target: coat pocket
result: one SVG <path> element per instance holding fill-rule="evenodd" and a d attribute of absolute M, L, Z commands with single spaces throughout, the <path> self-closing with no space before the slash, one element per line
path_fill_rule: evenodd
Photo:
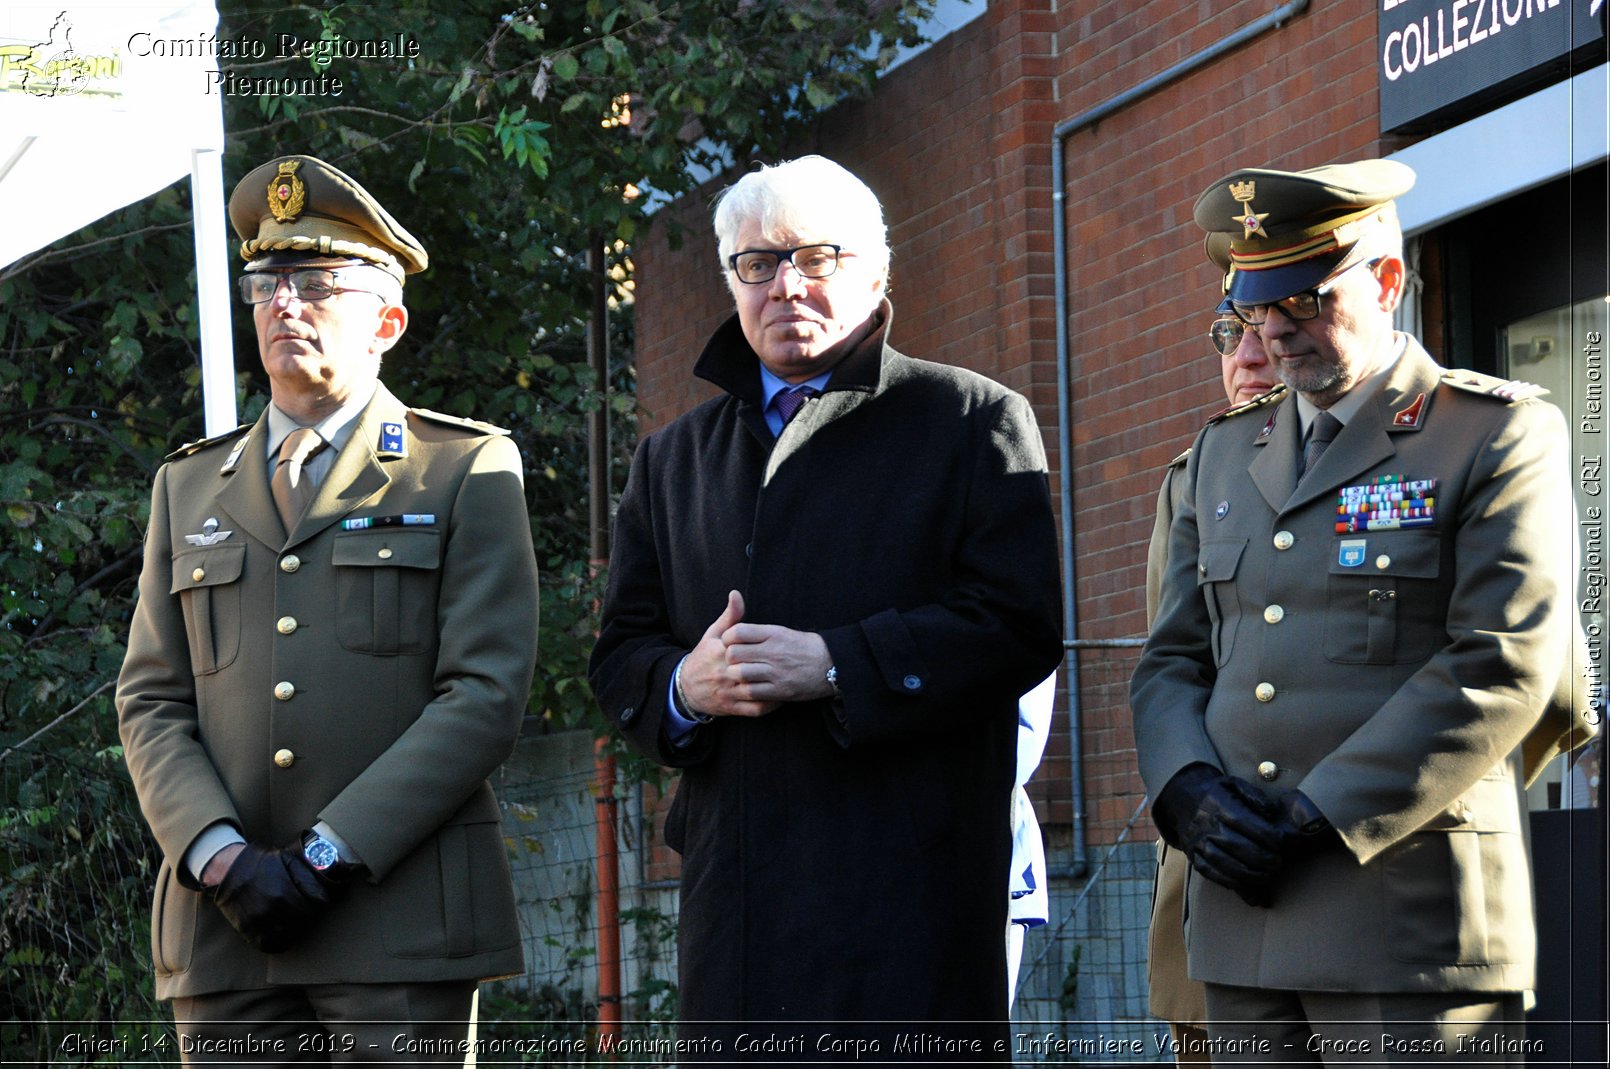
<path fill-rule="evenodd" d="M 1442 542 L 1432 530 L 1372 534 L 1363 539 L 1362 562 L 1349 567 L 1340 551 L 1329 567 L 1323 649 L 1327 659 L 1343 664 L 1400 664 L 1421 660 L 1447 641 L 1437 589 Z"/>
<path fill-rule="evenodd" d="M 383 885 L 394 922 L 385 926 L 386 951 L 398 957 L 437 958 L 472 955 L 505 948 L 519 942 L 511 874 L 499 820 L 447 824 L 388 875 Z"/>
<path fill-rule="evenodd" d="M 1248 543 L 1246 539 L 1205 540 L 1200 544 L 1198 560 L 1198 585 L 1210 617 L 1212 651 L 1216 666 L 1223 668 L 1230 658 L 1239 624 L 1240 604 L 1234 581 L 1240 560 Z"/>
<path fill-rule="evenodd" d="M 1531 891 L 1524 845 L 1519 834 L 1470 830 L 1421 832 L 1411 835 L 1382 858 L 1388 940 L 1393 958 L 1406 963 L 1445 966 L 1478 966 L 1515 962 L 1530 952 L 1532 926 Z"/>
<path fill-rule="evenodd" d="M 229 666 L 239 654 L 241 629 L 241 580 L 246 548 L 243 544 L 227 545 L 190 549 L 173 557 L 171 592 L 180 598 L 185 620 L 193 673 L 198 676 L 211 674 Z"/>
<path fill-rule="evenodd" d="M 172 975 L 188 971 L 193 955 L 199 894 L 181 888 L 170 866 L 164 865 L 160 869 L 153 901 L 152 924 L 152 944 L 155 969 L 159 975 Z"/>
<path fill-rule="evenodd" d="M 417 654 L 427 650 L 434 638 L 442 538 L 437 530 L 384 528 L 338 534 L 334 540 L 332 561 L 336 582 L 336 634 L 342 646 L 350 651 L 378 655 Z"/>

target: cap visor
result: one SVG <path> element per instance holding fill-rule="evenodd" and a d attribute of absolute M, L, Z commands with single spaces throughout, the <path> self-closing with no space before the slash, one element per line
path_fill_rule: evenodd
<path fill-rule="evenodd" d="M 278 251 L 255 259 L 247 263 L 244 270 L 253 271 L 283 267 L 338 267 L 371 263 L 365 259 L 350 255 L 309 253 L 311 252 Z"/>
<path fill-rule="evenodd" d="M 1329 252 L 1281 267 L 1259 270 L 1237 270 L 1232 278 L 1228 298 L 1239 304 L 1270 304 L 1318 286 L 1330 276 L 1346 257 L 1350 249 Z"/>

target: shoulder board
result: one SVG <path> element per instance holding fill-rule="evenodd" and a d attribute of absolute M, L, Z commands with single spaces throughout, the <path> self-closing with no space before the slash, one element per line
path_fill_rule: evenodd
<path fill-rule="evenodd" d="M 1463 391 L 1508 402 L 1512 402 L 1545 396 L 1549 392 L 1539 385 L 1521 380 L 1508 380 L 1463 369 L 1446 370 L 1440 379 L 1444 384 Z"/>
<path fill-rule="evenodd" d="M 505 436 L 511 433 L 507 430 L 479 420 L 458 417 L 420 408 L 409 408 L 410 415 L 441 425 L 462 429 L 480 435 L 494 435 Z"/>
<path fill-rule="evenodd" d="M 1166 466 L 1170 469 L 1182 467 L 1187 463 L 1191 455 L 1192 450 L 1188 447 Z"/>
<path fill-rule="evenodd" d="M 1283 398 L 1287 391 L 1283 384 L 1249 401 L 1231 407 L 1213 416 L 1207 421 L 1207 425 L 1211 426 L 1217 423 L 1249 412 L 1258 410 Z"/>
<path fill-rule="evenodd" d="M 230 441 L 251 429 L 252 424 L 243 424 L 227 432 L 185 444 L 167 455 L 165 459 L 171 460 L 191 455 L 217 444 Z"/>

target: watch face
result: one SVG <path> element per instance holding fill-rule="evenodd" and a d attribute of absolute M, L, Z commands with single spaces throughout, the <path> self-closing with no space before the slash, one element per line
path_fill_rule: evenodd
<path fill-rule="evenodd" d="M 320 837 L 315 837 L 304 846 L 304 855 L 310 865 L 315 869 L 322 872 L 328 870 L 337 864 L 340 855 L 334 845 L 327 840 Z"/>

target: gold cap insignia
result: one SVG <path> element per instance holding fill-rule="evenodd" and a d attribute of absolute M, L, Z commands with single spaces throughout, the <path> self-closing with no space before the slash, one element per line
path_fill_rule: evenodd
<path fill-rule="evenodd" d="M 1268 236 L 1261 223 L 1271 213 L 1255 213 L 1251 202 L 1256 194 L 1256 183 L 1252 180 L 1229 183 L 1228 189 L 1233 199 L 1246 206 L 1245 214 L 1232 217 L 1244 226 L 1244 238 L 1249 238 L 1255 235 Z"/>
<path fill-rule="evenodd" d="M 305 203 L 305 185 L 296 173 L 302 163 L 298 160 L 286 160 L 279 163 L 277 175 L 272 176 L 268 184 L 267 197 L 270 210 L 276 220 L 283 223 L 295 220 L 303 210 Z"/>

